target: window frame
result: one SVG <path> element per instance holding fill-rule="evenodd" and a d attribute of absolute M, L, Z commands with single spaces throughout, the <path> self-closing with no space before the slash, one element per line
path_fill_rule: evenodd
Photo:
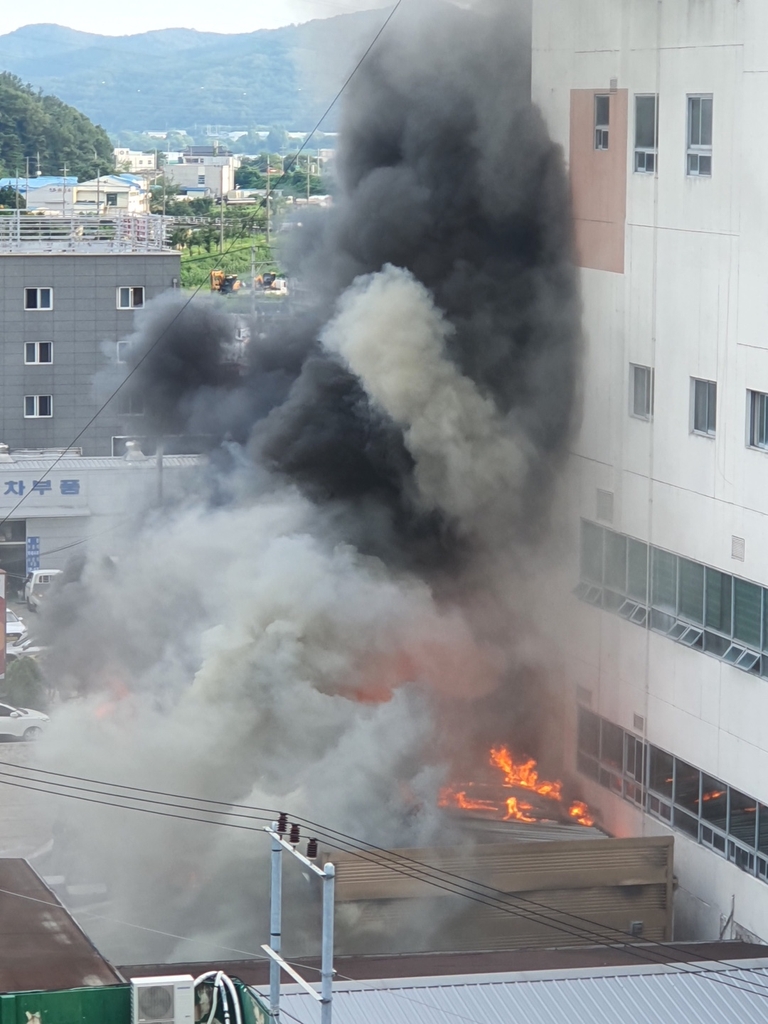
<path fill-rule="evenodd" d="M 118 286 L 116 290 L 116 308 L 119 310 L 127 310 L 127 311 L 144 308 L 146 301 L 145 286 Z M 127 305 L 121 302 L 122 292 L 127 292 L 129 301 Z M 136 292 L 141 292 L 141 301 L 138 303 L 135 302 Z"/>
<path fill-rule="evenodd" d="M 23 342 L 24 365 L 36 365 L 49 366 L 53 364 L 53 342 L 49 341 L 43 342 Z M 41 346 L 48 346 L 50 359 L 44 360 L 40 359 Z M 31 360 L 27 358 L 30 347 L 33 348 L 35 357 Z"/>
<path fill-rule="evenodd" d="M 686 176 L 712 178 L 713 149 L 714 107 L 712 93 L 696 93 L 687 95 L 686 136 Z M 702 108 L 702 101 L 708 101 L 710 105 L 710 142 L 706 144 L 701 144 Z M 695 143 L 692 141 L 694 125 L 694 105 L 697 101 L 699 103 L 698 114 L 698 128 L 699 142 Z M 709 160 L 709 169 L 701 171 L 701 159 Z"/>
<path fill-rule="evenodd" d="M 690 432 L 695 435 L 715 439 L 717 430 L 717 382 L 704 378 L 691 377 Z M 698 408 L 697 395 L 702 385 L 706 387 L 706 406 L 704 426 L 697 426 L 697 412 Z"/>
<path fill-rule="evenodd" d="M 123 340 L 118 340 L 116 343 L 116 361 L 118 365 L 127 365 L 129 359 L 121 358 L 121 353 L 123 350 L 127 356 L 130 351 L 131 346 L 129 341 Z"/>
<path fill-rule="evenodd" d="M 593 146 L 595 151 L 601 152 L 608 151 L 609 147 L 610 121 L 610 93 L 595 93 L 593 103 Z M 606 100 L 607 110 L 607 117 L 603 120 L 598 117 L 598 105 L 601 100 Z"/>
<path fill-rule="evenodd" d="M 146 407 L 142 397 L 130 391 L 120 391 L 117 397 L 117 413 L 121 416 L 129 416 L 133 417 L 144 416 L 146 412 Z M 135 403 L 140 403 L 140 409 L 133 408 Z"/>
<path fill-rule="evenodd" d="M 29 311 L 40 312 L 48 312 L 53 310 L 54 302 L 54 291 L 52 286 L 25 286 L 23 290 L 23 307 L 25 312 Z M 48 293 L 49 305 L 42 305 L 41 300 L 43 293 Z M 35 305 L 29 305 L 29 296 L 35 294 Z"/>
<path fill-rule="evenodd" d="M 748 389 L 747 447 L 760 451 L 768 451 L 768 393 Z M 762 416 L 763 422 L 764 442 L 755 439 L 759 433 L 758 422 Z M 759 405 L 763 406 L 762 414 L 759 409 Z"/>
<path fill-rule="evenodd" d="M 643 364 L 630 363 L 629 397 L 630 417 L 647 422 L 652 421 L 654 413 L 654 402 L 655 380 L 654 368 Z M 639 370 L 646 374 L 646 396 L 647 413 L 638 413 L 635 406 L 636 393 L 635 380 Z"/>
<path fill-rule="evenodd" d="M 25 395 L 23 408 L 24 410 L 24 418 L 52 418 L 53 414 L 53 395 L 36 395 Z M 49 404 L 48 407 L 49 411 L 46 413 L 40 413 L 40 399 L 47 399 Z M 33 412 L 28 412 L 28 400 L 33 400 Z"/>
<path fill-rule="evenodd" d="M 634 113 L 635 117 L 634 159 L 633 168 L 633 173 L 656 176 L 658 167 L 658 135 L 659 113 L 659 97 L 657 93 L 637 93 L 635 97 Z M 651 147 L 640 145 L 638 141 L 638 100 L 653 100 L 653 143 Z M 652 158 L 650 168 L 648 164 L 648 156 Z M 643 166 L 639 166 L 642 161 Z"/>

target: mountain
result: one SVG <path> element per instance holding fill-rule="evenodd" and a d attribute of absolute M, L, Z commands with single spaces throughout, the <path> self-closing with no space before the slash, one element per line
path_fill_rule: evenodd
<path fill-rule="evenodd" d="M 103 169 L 112 165 L 112 145 L 105 131 L 93 123 L 83 114 L 54 96 L 40 94 L 9 73 L 0 73 L 0 177 L 25 173 L 26 165 L 25 158 L 31 158 L 30 172 L 34 175 L 37 171 L 45 175 L 61 174 L 64 166 L 81 180 L 92 177 L 99 166 Z"/>
<path fill-rule="evenodd" d="M 30 25 L 0 36 L 0 67 L 73 105 L 110 131 L 185 128 L 206 123 L 245 126 L 282 124 L 295 131 L 312 128 L 388 15 L 380 9 L 347 14 L 278 29 L 228 35 L 181 29 L 168 29 L 129 36 L 113 37 L 81 32 L 55 25 Z M 322 124 L 326 131 L 334 130 L 336 111 Z"/>

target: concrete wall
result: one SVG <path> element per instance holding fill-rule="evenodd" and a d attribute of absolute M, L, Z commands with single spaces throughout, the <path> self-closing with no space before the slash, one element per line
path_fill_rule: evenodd
<path fill-rule="evenodd" d="M 135 312 L 117 308 L 117 287 L 143 286 L 146 302 L 170 288 L 180 275 L 180 255 L 143 253 L 111 255 L 74 254 L 22 255 L 0 255 L 0 441 L 14 448 L 63 447 L 70 444 L 103 402 L 104 397 L 94 386 L 94 375 L 117 364 L 117 341 L 135 330 Z M 116 403 L 105 410 L 77 443 L 86 455 L 111 455 L 111 436 L 141 433 L 141 417 L 119 415 Z M 49 394 L 53 396 L 53 417 L 46 419 L 29 419 L 24 416 L 24 395 Z M 53 287 L 52 310 L 24 310 L 25 287 Z M 25 342 L 53 342 L 53 362 L 49 365 L 25 365 Z"/>
<path fill-rule="evenodd" d="M 573 161 L 576 213 L 583 209 L 590 186 L 599 204 L 600 179 L 585 174 L 580 154 L 592 126 L 579 111 L 579 91 L 608 92 L 612 78 L 628 98 L 628 137 L 625 147 L 626 210 L 622 268 L 586 257 L 581 275 L 585 333 L 584 412 L 569 471 L 574 553 L 579 517 L 596 520 L 598 488 L 614 494 L 611 528 L 766 586 L 768 582 L 768 453 L 747 448 L 747 390 L 768 391 L 768 177 L 768 136 L 756 129 L 768 96 L 768 6 L 761 0 L 534 0 L 533 98 L 542 108 L 553 135 Z M 593 710 L 628 729 L 639 714 L 648 739 L 768 804 L 768 681 L 565 596 L 563 606 L 569 685 L 591 692 Z M 734 899 L 737 923 L 768 940 L 768 885 L 676 832 L 681 930 L 714 938 Z M 713 94 L 713 171 L 710 179 L 686 175 L 687 94 Z M 634 95 L 659 95 L 658 173 L 633 174 Z M 584 781 L 585 791 L 609 829 L 622 836 L 666 829 L 596 784 Z M 691 377 L 717 381 L 717 430 L 713 438 L 690 431 Z M 650 422 L 631 417 L 628 404 L 631 362 L 655 369 L 654 415 Z M 732 537 L 745 539 L 744 561 L 732 557 Z M 579 577 L 576 553 L 568 574 L 571 587 Z M 616 167 L 612 188 L 622 175 Z"/>

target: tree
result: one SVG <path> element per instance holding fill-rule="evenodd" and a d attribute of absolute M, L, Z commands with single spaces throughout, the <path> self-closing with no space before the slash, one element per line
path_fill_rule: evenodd
<path fill-rule="evenodd" d="M 271 128 L 265 144 L 269 152 L 276 153 L 281 153 L 285 151 L 288 145 L 288 134 L 284 127 L 280 126 L 276 126 Z"/>
<path fill-rule="evenodd" d="M 95 177 L 98 168 L 103 171 L 113 165 L 112 145 L 105 131 L 75 109 L 53 96 L 46 96 L 36 92 L 15 75 L 4 72 L 0 74 L 0 172 L 6 175 L 23 174 L 29 158 L 32 172 L 53 175 L 62 174 L 65 166 L 68 174 L 77 176 L 80 181 Z"/>
<path fill-rule="evenodd" d="M 40 711 L 45 711 L 49 703 L 48 689 L 44 680 L 42 671 L 37 661 L 31 657 L 23 657 L 12 662 L 7 668 L 0 695 L 10 704 L 16 707 L 30 708 Z"/>
<path fill-rule="evenodd" d="M 13 209 L 17 208 L 24 209 L 26 206 L 25 198 L 17 193 L 16 189 L 13 186 L 10 185 L 0 188 L 0 207 Z"/>

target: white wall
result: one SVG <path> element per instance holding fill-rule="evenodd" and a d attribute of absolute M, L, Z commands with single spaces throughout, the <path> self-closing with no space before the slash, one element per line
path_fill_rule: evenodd
<path fill-rule="evenodd" d="M 573 446 L 571 485 L 575 536 L 578 516 L 595 521 L 597 487 L 615 493 L 613 528 L 768 587 L 768 455 L 746 447 L 746 389 L 768 390 L 768 133 L 760 130 L 768 101 L 768 5 L 762 0 L 533 0 L 533 97 L 543 110 L 553 136 L 568 154 L 570 89 L 608 88 L 611 78 L 630 93 L 625 275 L 582 270 L 585 335 L 585 406 L 582 426 Z M 768 804 L 768 682 L 585 605 L 571 602 L 566 644 L 572 655 L 572 682 L 593 691 L 593 710 L 628 729 L 636 713 L 646 718 L 647 738 Z M 711 936 L 721 913 L 727 916 L 734 895 L 738 922 L 768 940 L 768 887 L 676 832 L 677 870 L 684 890 L 683 931 L 699 929 Z M 689 93 L 714 94 L 713 173 L 710 179 L 685 176 L 687 99 Z M 634 93 L 659 93 L 659 176 L 633 174 Z M 699 437 L 690 432 L 690 377 L 718 381 L 716 438 Z M 629 363 L 655 367 L 655 414 L 651 424 L 628 415 Z M 589 794 L 615 832 L 663 828 L 591 782 Z M 731 558 L 731 536 L 747 540 L 744 562 Z"/>

